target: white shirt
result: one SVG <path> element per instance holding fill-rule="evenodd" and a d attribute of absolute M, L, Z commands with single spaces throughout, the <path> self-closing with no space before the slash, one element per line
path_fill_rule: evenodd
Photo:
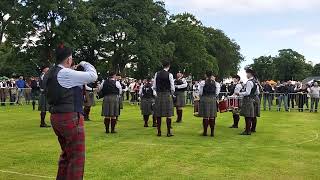
<path fill-rule="evenodd" d="M 320 94 L 320 87 L 319 86 L 317 87 L 314 86 L 310 88 L 310 92 L 309 93 L 311 98 L 319 98 Z"/>
<path fill-rule="evenodd" d="M 175 88 L 173 75 L 170 73 L 169 74 L 170 88 L 172 95 L 175 91 Z M 156 86 L 157 88 L 156 83 L 157 73 L 155 73 L 153 87 L 153 88 L 156 92 Z M 168 72 L 170 70 L 167 68 L 163 69 Z"/>
<path fill-rule="evenodd" d="M 241 97 L 242 96 L 249 96 L 251 93 L 252 88 L 254 87 L 254 84 L 251 80 L 254 78 L 251 78 L 246 82 L 245 87 L 246 92 L 245 90 L 245 92 L 241 92 L 239 93 Z M 255 95 L 259 95 L 260 94 L 258 85 L 257 84 L 257 88 L 255 94 Z"/>
<path fill-rule="evenodd" d="M 65 67 L 61 65 L 57 65 L 62 68 L 58 73 L 57 76 L 58 83 L 63 87 L 68 89 L 71 88 L 76 87 L 78 86 L 82 88 L 83 85 L 86 84 L 91 83 L 97 80 L 98 76 L 97 75 L 96 69 L 90 63 L 82 61 L 79 65 L 80 65 L 84 68 L 84 72 L 82 71 L 77 71 L 69 68 L 65 68 Z"/>
<path fill-rule="evenodd" d="M 201 81 L 199 84 L 199 95 L 202 96 L 203 94 L 203 89 L 205 85 L 205 81 Z M 220 83 L 216 82 L 215 81 L 216 91 L 216 96 L 218 96 L 220 92 L 221 88 L 221 87 Z"/>
<path fill-rule="evenodd" d="M 175 85 L 176 90 L 177 89 L 180 89 L 187 88 L 188 84 L 185 78 L 181 78 L 182 82 L 184 83 L 180 85 Z M 180 80 L 180 79 L 176 79 L 179 80 Z"/>
<path fill-rule="evenodd" d="M 238 83 L 235 87 L 234 93 L 237 94 L 239 94 L 243 88 L 242 84 Z"/>

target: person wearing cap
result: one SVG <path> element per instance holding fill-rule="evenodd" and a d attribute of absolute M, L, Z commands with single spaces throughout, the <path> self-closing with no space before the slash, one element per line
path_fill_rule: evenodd
<path fill-rule="evenodd" d="M 62 152 L 60 156 L 58 173 L 56 179 L 75 180 L 79 180 L 83 179 L 85 158 L 85 142 L 83 109 L 83 85 L 96 81 L 98 76 L 95 68 L 90 63 L 82 61 L 76 67 L 83 67 L 83 71 L 77 71 L 72 69 L 73 65 L 72 51 L 70 48 L 60 45 L 56 50 L 56 65 L 50 69 L 46 75 L 45 86 L 45 92 L 49 106 L 49 110 L 51 114 L 51 124 L 60 144 Z"/>
<path fill-rule="evenodd" d="M 155 92 L 152 88 L 152 84 L 151 79 L 149 76 L 146 80 L 146 82 L 142 85 L 140 89 L 139 94 L 141 98 L 141 105 L 140 103 L 141 114 L 143 115 L 144 123 L 144 127 L 149 127 L 148 123 L 150 114 L 151 115 L 153 115 L 153 106 L 155 101 Z M 153 116 L 153 127 L 156 127 L 156 118 Z"/>
<path fill-rule="evenodd" d="M 203 118 L 203 131 L 202 135 L 207 137 L 207 132 L 208 126 L 210 126 L 211 132 L 211 137 L 214 137 L 215 126 L 215 122 L 217 115 L 217 96 L 219 95 L 220 91 L 220 84 L 216 81 L 212 71 L 207 71 L 205 76 L 207 76 L 205 80 L 200 82 L 199 89 L 200 100 L 199 105 L 199 116 Z"/>
<path fill-rule="evenodd" d="M 159 71 L 155 74 L 153 88 L 156 91 L 156 95 L 154 109 L 154 115 L 157 119 L 157 129 L 158 131 L 157 136 L 161 136 L 161 131 L 162 117 L 166 117 L 167 133 L 167 137 L 172 137 L 173 135 L 171 131 L 172 125 L 171 127 L 172 120 L 171 118 L 174 114 L 173 100 L 172 95 L 174 94 L 175 90 L 174 80 L 173 76 L 169 71 L 170 67 L 170 63 L 169 61 L 165 61 L 162 63 L 163 69 Z"/>
<path fill-rule="evenodd" d="M 42 72 L 39 79 L 40 93 L 38 105 L 38 111 L 40 111 L 40 127 L 43 128 L 47 128 L 52 126 L 47 125 L 45 121 L 46 113 L 49 109 L 49 106 L 46 98 L 45 91 L 45 86 L 46 86 L 45 82 L 47 81 L 47 77 L 46 75 L 49 70 L 49 68 L 47 67 L 43 67 L 42 70 Z"/>
<path fill-rule="evenodd" d="M 111 126 L 111 133 L 116 133 L 115 128 L 117 123 L 117 119 L 120 114 L 120 98 L 119 98 L 122 92 L 122 87 L 119 81 L 117 81 L 117 76 L 115 72 L 109 72 L 109 77 L 104 80 L 101 84 L 99 88 L 99 96 L 104 98 L 103 100 L 101 117 L 102 116 L 104 117 L 105 131 L 106 133 L 110 133 L 110 124 Z"/>
<path fill-rule="evenodd" d="M 235 85 L 233 91 L 232 89 L 233 93 L 232 95 L 235 95 L 240 93 L 243 88 L 242 84 L 240 82 L 240 76 L 236 75 L 234 76 L 233 77 L 233 81 Z M 233 112 L 233 125 L 229 127 L 232 128 L 238 128 L 239 120 L 240 122 L 239 108 L 237 109 L 233 109 L 232 114 Z M 236 100 L 239 102 L 239 100 L 237 98 Z M 239 104 L 241 103 L 237 103 Z"/>
<path fill-rule="evenodd" d="M 177 73 L 177 78 L 174 82 L 175 86 L 175 101 L 174 103 L 176 108 L 177 118 L 176 122 L 178 123 L 182 122 L 183 107 L 186 105 L 186 98 L 185 91 L 187 90 L 188 84 L 185 78 L 183 78 L 183 74 L 181 73 Z"/>
<path fill-rule="evenodd" d="M 248 68 L 247 67 L 246 72 L 248 80 L 246 84 L 245 85 L 245 92 L 235 93 L 243 97 L 241 108 L 240 111 L 240 115 L 245 117 L 245 122 L 246 126 L 245 131 L 240 135 L 251 135 L 252 132 L 256 132 L 257 118 L 258 117 L 260 117 L 260 106 L 259 91 L 258 82 L 255 78 L 255 73 L 252 69 Z"/>

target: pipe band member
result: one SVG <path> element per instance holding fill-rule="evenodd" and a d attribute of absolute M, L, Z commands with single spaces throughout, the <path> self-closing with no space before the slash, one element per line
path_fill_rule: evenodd
<path fill-rule="evenodd" d="M 170 68 L 170 64 L 169 61 L 165 61 L 164 63 L 163 61 L 163 70 L 157 72 L 155 75 L 154 81 L 153 88 L 156 92 L 155 104 L 154 109 L 154 115 L 157 119 L 157 128 L 158 132 L 157 136 L 161 136 L 161 119 L 162 117 L 166 117 L 167 130 L 167 137 L 170 137 L 174 135 L 171 132 L 171 118 L 174 114 L 173 100 L 172 95 L 174 94 L 175 90 L 173 75 L 172 74 L 168 72 Z"/>
<path fill-rule="evenodd" d="M 233 96 L 237 96 L 235 95 L 238 94 L 242 91 L 243 87 L 240 81 L 240 76 L 236 75 L 234 76 L 233 77 L 233 81 L 235 85 L 234 88 L 233 93 L 234 91 Z M 233 109 L 232 114 L 233 112 L 233 125 L 229 128 L 238 128 L 238 126 L 240 119 L 239 108 L 237 109 Z M 236 102 L 237 100 L 239 105 L 240 105 L 240 101 L 239 99 L 235 99 Z"/>
<path fill-rule="evenodd" d="M 95 83 L 89 83 L 84 86 L 85 90 L 84 95 L 84 109 L 83 107 L 84 115 L 84 120 L 86 121 L 90 121 L 90 115 L 91 107 L 95 105 L 94 92 L 96 87 Z"/>
<path fill-rule="evenodd" d="M 40 127 L 43 128 L 47 128 L 52 126 L 47 125 L 45 121 L 46 113 L 49 109 L 49 107 L 45 93 L 46 84 L 48 76 L 46 76 L 46 75 L 49 70 L 49 68 L 48 67 L 44 67 L 43 69 L 42 67 L 42 74 L 41 74 L 39 79 L 40 93 L 38 105 L 38 111 L 40 111 Z"/>
<path fill-rule="evenodd" d="M 51 123 L 54 131 L 58 138 L 62 151 L 60 158 L 58 171 L 56 179 L 81 180 L 83 179 L 85 156 L 85 135 L 84 133 L 82 109 L 83 105 L 83 85 L 96 81 L 97 77 L 96 69 L 89 63 L 82 61 L 77 67 L 83 67 L 84 71 L 82 72 L 71 69 L 73 62 L 72 53 L 72 49 L 60 45 L 56 50 L 56 65 L 49 70 L 47 79 L 45 91 L 49 106 L 49 110 L 51 114 Z"/>
<path fill-rule="evenodd" d="M 179 123 L 182 122 L 182 117 L 183 109 L 181 108 L 185 107 L 186 103 L 186 97 L 185 93 L 187 89 L 188 84 L 185 78 L 183 78 L 183 74 L 181 73 L 177 73 L 177 78 L 174 83 L 175 85 L 175 104 L 177 116 L 177 121 L 175 121 Z"/>
<path fill-rule="evenodd" d="M 217 101 L 216 97 L 219 95 L 220 91 L 220 85 L 219 83 L 215 81 L 215 78 L 212 71 L 208 71 L 206 74 L 206 80 L 201 82 L 199 86 L 200 103 L 199 106 L 199 116 L 203 118 L 203 136 L 207 136 L 207 129 L 210 124 L 211 133 L 211 136 L 214 137 L 215 124 L 215 120 L 217 116 Z"/>
<path fill-rule="evenodd" d="M 149 127 L 148 124 L 150 114 L 151 115 L 153 115 L 153 108 L 155 102 L 155 98 L 156 92 L 153 90 L 152 85 L 151 79 L 149 76 L 146 81 L 141 87 L 139 93 L 139 94 L 141 98 L 141 105 L 140 103 L 141 114 L 143 115 L 144 123 L 144 127 Z M 153 127 L 156 127 L 156 118 L 153 116 Z"/>
<path fill-rule="evenodd" d="M 120 113 L 120 95 L 122 92 L 122 87 L 119 81 L 117 81 L 117 77 L 115 72 L 110 72 L 108 78 L 103 81 L 100 87 L 100 89 L 102 97 L 104 97 L 102 107 L 102 111 L 101 116 L 104 116 L 105 131 L 106 133 L 110 133 L 110 124 L 111 126 L 111 133 L 116 133 L 115 128 L 115 127 L 117 123 L 117 119 Z"/>
<path fill-rule="evenodd" d="M 260 117 L 260 104 L 259 93 L 258 82 L 255 78 L 255 73 L 252 69 L 248 68 L 246 71 L 248 80 L 246 84 L 245 85 L 245 90 L 244 92 L 240 92 L 239 95 L 244 97 L 243 98 L 240 113 L 240 115 L 245 117 L 245 122 L 246 126 L 245 131 L 240 135 L 251 135 L 251 132 L 256 132 L 257 117 Z"/>

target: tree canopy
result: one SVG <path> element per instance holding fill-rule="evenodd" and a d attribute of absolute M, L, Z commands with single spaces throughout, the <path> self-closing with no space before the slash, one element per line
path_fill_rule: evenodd
<path fill-rule="evenodd" d="M 55 62 L 54 50 L 61 42 L 74 49 L 74 59 L 78 62 L 84 60 L 94 64 L 103 76 L 110 70 L 119 72 L 125 75 L 137 78 L 144 78 L 159 70 L 162 60 L 172 60 L 172 72 L 184 72 L 197 78 L 201 78 L 206 70 L 212 70 L 222 79 L 238 72 L 240 64 L 243 60 L 239 45 L 221 30 L 205 26 L 190 13 L 171 15 L 165 8 L 163 1 L 143 0 L 16 0 L 5 0 L 0 2 L 0 53 L 1 75 L 9 76 L 22 74 L 35 75 L 40 66 L 51 65 Z"/>

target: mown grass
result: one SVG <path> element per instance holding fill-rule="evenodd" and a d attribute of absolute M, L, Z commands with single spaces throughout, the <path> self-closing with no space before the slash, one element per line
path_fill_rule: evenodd
<path fill-rule="evenodd" d="M 192 107 L 185 108 L 184 120 L 182 124 L 173 123 L 175 137 L 169 138 L 156 136 L 156 128 L 143 128 L 143 122 L 140 116 L 140 112 L 137 106 L 126 105 L 122 112 L 118 126 L 118 133 L 114 135 L 105 135 L 102 119 L 100 115 L 102 106 L 98 105 L 92 109 L 91 122 L 86 122 L 86 145 L 87 151 L 86 156 L 85 179 L 169 179 L 260 179 L 286 179 L 290 180 L 301 179 L 320 179 L 320 143 L 318 136 L 320 125 L 320 114 L 289 112 L 262 112 L 262 117 L 259 119 L 257 133 L 252 136 L 243 136 L 237 135 L 243 130 L 244 124 L 241 118 L 241 128 L 236 130 L 227 128 L 231 124 L 232 113 L 218 114 L 215 138 L 199 136 L 202 130 L 201 119 L 192 116 Z M 0 180 L 1 179 L 44 179 L 28 176 L 1 172 L 8 171 L 52 177 L 55 177 L 60 147 L 52 129 L 39 129 L 39 113 L 31 110 L 31 106 L 21 106 L 9 107 L 0 107 Z"/>

